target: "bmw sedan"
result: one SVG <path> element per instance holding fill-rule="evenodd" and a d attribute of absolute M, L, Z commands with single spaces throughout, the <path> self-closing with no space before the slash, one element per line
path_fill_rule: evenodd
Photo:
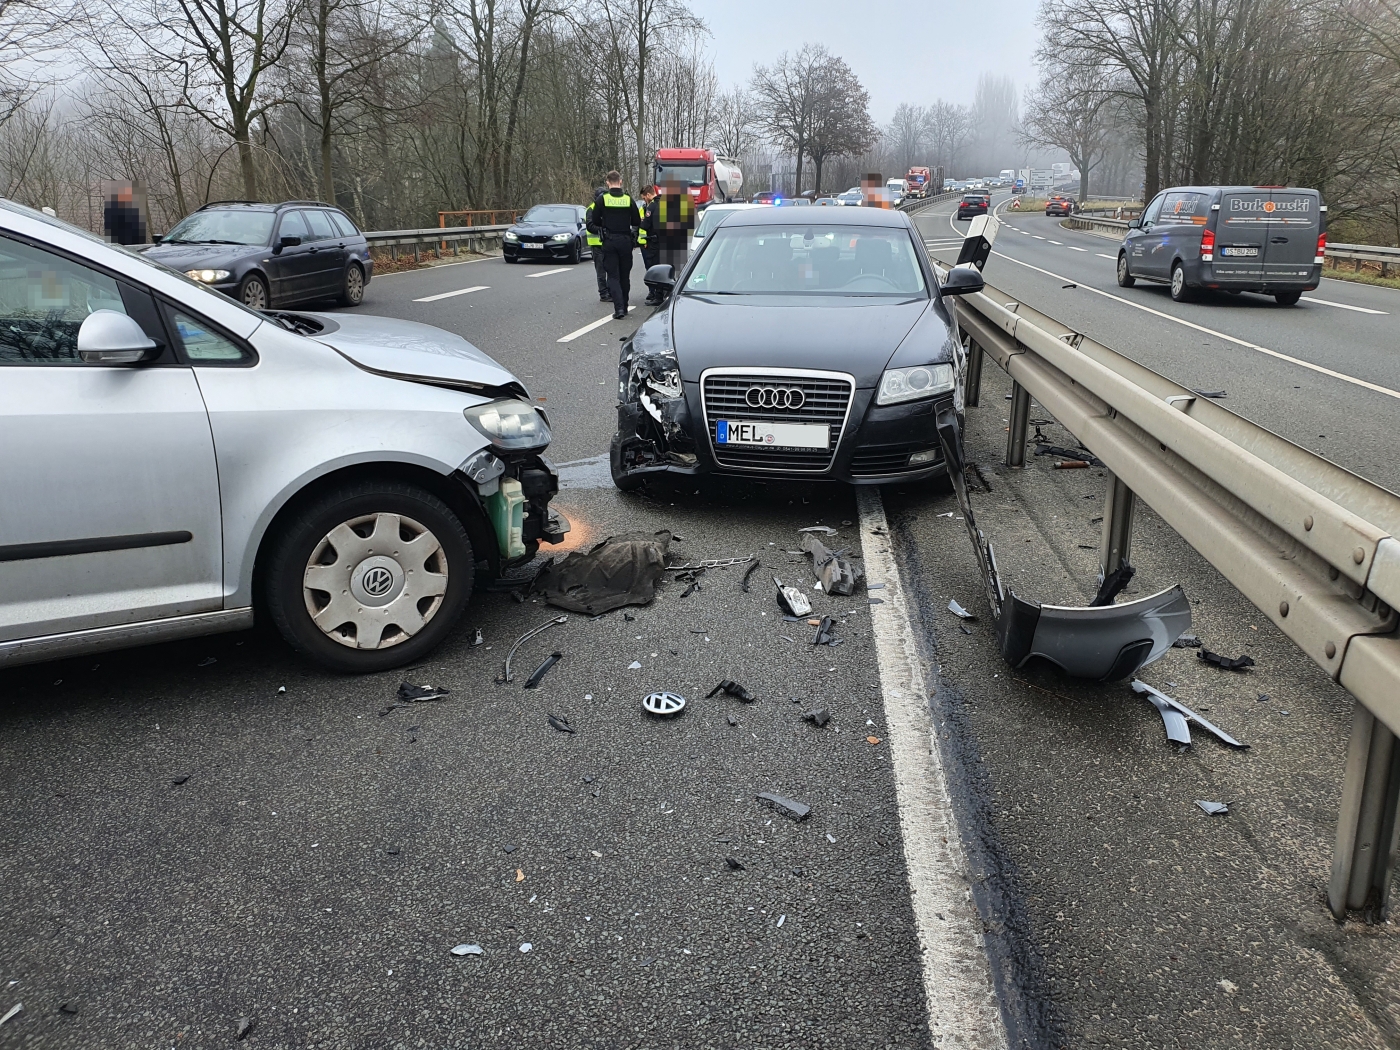
<path fill-rule="evenodd" d="M 548 512 L 558 478 L 542 455 L 550 440 L 548 421 L 516 377 L 464 339 L 426 325 L 363 315 L 255 312 L 206 286 L 46 215 L 0 199 L 0 571 L 0 666 L 245 628 L 264 614 L 295 649 L 328 668 L 349 672 L 379 671 L 418 659 L 451 634 L 479 575 L 487 578 L 532 558 L 540 543 L 561 541 L 566 525 Z"/>
<path fill-rule="evenodd" d="M 577 264 L 584 256 L 592 258 L 592 249 L 586 244 L 587 236 L 585 227 L 586 207 L 569 204 L 535 205 L 503 234 L 503 257 L 507 263 L 516 263 L 522 260 L 559 261 Z"/>
<path fill-rule="evenodd" d="M 647 285 L 671 294 L 623 345 L 619 366 L 618 429 L 611 446 L 612 477 L 619 489 L 635 489 L 651 476 L 714 474 L 763 478 L 834 479 L 862 485 L 923 478 L 945 472 L 935 421 L 938 405 L 953 401 L 961 353 L 948 297 L 982 289 L 982 277 L 974 268 L 954 267 L 942 288 L 907 214 L 890 210 L 840 208 L 800 217 L 785 209 L 757 209 L 730 214 L 709 236 L 678 277 L 665 263 L 647 270 Z"/>

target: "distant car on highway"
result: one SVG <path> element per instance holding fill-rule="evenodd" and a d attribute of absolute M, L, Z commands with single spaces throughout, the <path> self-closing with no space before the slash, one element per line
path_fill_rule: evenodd
<path fill-rule="evenodd" d="M 592 258 L 592 249 L 587 245 L 586 218 L 586 207 L 572 204 L 545 204 L 532 207 L 503 234 L 502 253 L 506 263 L 516 263 L 523 260 L 557 261 L 577 264 L 584 257 Z"/>
<path fill-rule="evenodd" d="M 836 199 L 841 206 L 859 206 L 863 204 L 863 193 L 858 189 L 853 190 L 849 190 L 838 195 Z"/>
<path fill-rule="evenodd" d="M 548 420 L 516 376 L 457 335 L 422 324 L 360 314 L 257 312 L 156 262 L 37 212 L 0 199 L 0 493 L 0 667 L 245 628 L 264 612 L 295 650 L 342 673 L 380 671 L 421 659 L 451 633 L 480 575 L 488 578 L 532 559 L 541 541 L 559 542 L 566 527 L 548 511 L 559 480 L 543 454 L 551 438 Z"/>
<path fill-rule="evenodd" d="M 256 310 L 323 299 L 336 299 L 344 306 L 359 305 L 373 273 L 373 261 L 363 234 L 342 210 L 315 201 L 291 201 L 278 204 L 244 201 L 208 203 L 179 222 L 143 254 Z"/>
<path fill-rule="evenodd" d="M 1316 189 L 1267 186 L 1206 186 L 1202 187 L 1173 187 L 1153 197 L 1138 219 L 1131 220 L 1116 260 L 1118 285 L 1131 288 L 1139 279 L 1167 283 L 1174 301 L 1190 301 L 1203 289 L 1259 292 L 1273 296 L 1280 305 L 1291 305 L 1319 285 L 1326 244 L 1326 207 Z"/>
<path fill-rule="evenodd" d="M 989 208 L 989 197 L 980 192 L 965 193 L 958 203 L 957 218 L 960 220 L 972 218 L 987 213 Z"/>
<path fill-rule="evenodd" d="M 714 474 L 769 478 L 827 478 L 862 484 L 927 477 L 945 471 L 935 423 L 938 408 L 952 405 L 956 337 L 947 297 L 982 288 L 981 275 L 969 267 L 954 268 L 942 289 L 909 215 L 891 209 L 838 209 L 798 217 L 784 209 L 758 209 L 731 214 L 713 231 L 679 276 L 663 263 L 648 270 L 647 283 L 675 294 L 624 343 L 619 361 L 618 430 L 611 444 L 611 471 L 619 489 L 635 489 L 650 477 Z"/>
<path fill-rule="evenodd" d="M 777 203 L 781 198 L 780 194 L 770 191 L 763 191 L 753 195 L 750 202 L 756 204 L 772 205 Z"/>
<path fill-rule="evenodd" d="M 1048 199 L 1045 208 L 1045 215 L 1052 215 L 1069 216 L 1073 214 L 1074 206 L 1073 199 L 1064 195 L 1056 194 Z"/>

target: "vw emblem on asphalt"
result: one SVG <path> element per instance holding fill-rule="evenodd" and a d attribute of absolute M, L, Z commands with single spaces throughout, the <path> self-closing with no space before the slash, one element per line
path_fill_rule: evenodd
<path fill-rule="evenodd" d="M 783 409 L 798 410 L 805 402 L 805 396 L 801 388 L 791 388 L 760 386 L 752 386 L 747 391 L 745 397 L 746 403 L 752 408 Z"/>
<path fill-rule="evenodd" d="M 388 593 L 394 582 L 394 577 L 388 569 L 381 566 L 377 566 L 368 570 L 364 575 L 362 585 L 366 593 L 372 597 L 381 597 Z"/>
<path fill-rule="evenodd" d="M 686 700 L 678 694 L 667 691 L 659 691 L 650 694 L 644 698 L 643 703 L 644 710 L 651 714 L 658 716 L 670 716 L 680 713 L 686 705 Z"/>

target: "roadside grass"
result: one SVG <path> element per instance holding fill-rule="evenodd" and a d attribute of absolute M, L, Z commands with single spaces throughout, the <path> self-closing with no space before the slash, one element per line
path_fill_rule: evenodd
<path fill-rule="evenodd" d="M 1361 261 L 1359 270 L 1353 269 L 1357 262 L 1349 260 L 1328 259 L 1324 264 L 1322 273 L 1324 277 L 1376 286 L 1400 289 L 1400 274 L 1393 272 L 1387 276 L 1382 275 L 1381 264 Z"/>

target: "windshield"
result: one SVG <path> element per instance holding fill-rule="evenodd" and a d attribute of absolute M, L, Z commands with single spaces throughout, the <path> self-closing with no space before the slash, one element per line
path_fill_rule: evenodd
<path fill-rule="evenodd" d="M 265 245 L 269 243 L 275 216 L 274 212 L 227 209 L 214 209 L 196 212 L 179 222 L 164 239 L 162 243 L 217 243 L 247 245 Z"/>
<path fill-rule="evenodd" d="M 529 209 L 522 219 L 524 223 L 547 224 L 574 224 L 577 220 L 577 212 L 572 206 L 537 206 Z"/>
<path fill-rule="evenodd" d="M 907 233 L 904 229 L 806 223 L 719 227 L 706 239 L 704 249 L 688 275 L 682 294 L 717 295 L 740 294 L 906 296 L 925 293 L 924 276 Z"/>
<path fill-rule="evenodd" d="M 672 182 L 686 184 L 690 186 L 705 186 L 707 181 L 707 168 L 705 164 L 681 163 L 658 163 L 656 165 L 656 183 L 661 184 Z"/>

